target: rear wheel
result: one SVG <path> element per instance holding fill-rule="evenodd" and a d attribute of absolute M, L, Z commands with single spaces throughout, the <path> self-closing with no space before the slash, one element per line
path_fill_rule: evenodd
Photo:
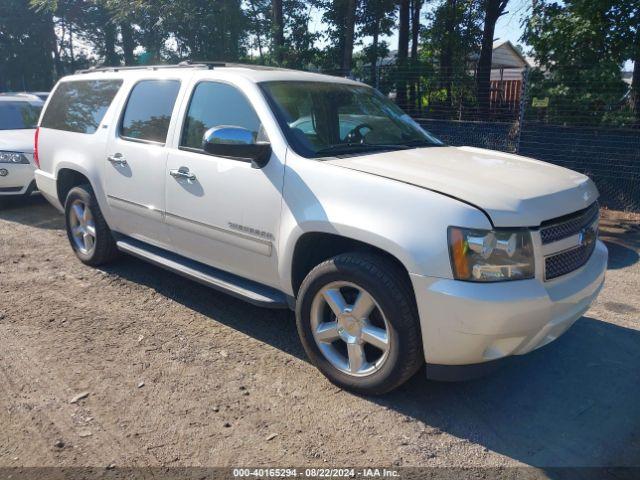
<path fill-rule="evenodd" d="M 381 394 L 396 388 L 410 378 L 424 363 L 418 317 L 410 285 L 395 264 L 380 256 L 360 253 L 351 253 L 337 256 L 319 265 L 310 272 L 300 288 L 296 312 L 298 330 L 305 350 L 312 361 L 330 381 L 343 388 L 363 394 Z"/>
<path fill-rule="evenodd" d="M 109 262 L 118 256 L 118 251 L 110 230 L 103 217 L 92 189 L 89 185 L 81 185 L 71 189 L 68 194 L 65 203 L 66 230 L 71 245 L 77 257 L 84 263 L 91 266 L 97 266 Z"/>

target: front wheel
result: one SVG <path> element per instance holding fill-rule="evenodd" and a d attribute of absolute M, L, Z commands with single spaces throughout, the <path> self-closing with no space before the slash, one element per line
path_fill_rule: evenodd
<path fill-rule="evenodd" d="M 382 394 L 394 389 L 410 378 L 424 362 L 418 316 L 410 284 L 397 266 L 382 256 L 360 253 L 351 253 L 337 256 L 317 266 L 308 274 L 299 291 L 296 313 L 298 331 L 307 354 L 311 360 L 330 381 L 342 388 L 364 394 Z"/>
<path fill-rule="evenodd" d="M 71 189 L 66 197 L 65 208 L 66 229 L 69 241 L 77 257 L 84 263 L 91 266 L 98 266 L 112 260 L 118 256 L 118 251 L 110 230 L 101 212 L 92 189 L 89 185 L 81 185 Z"/>

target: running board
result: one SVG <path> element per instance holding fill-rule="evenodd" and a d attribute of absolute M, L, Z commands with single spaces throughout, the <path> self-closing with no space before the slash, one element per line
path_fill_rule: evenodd
<path fill-rule="evenodd" d="M 165 269 L 214 289 L 261 307 L 274 308 L 289 308 L 286 295 L 278 290 L 198 262 L 168 251 L 131 238 L 125 237 L 117 240 L 116 244 L 119 250 Z"/>

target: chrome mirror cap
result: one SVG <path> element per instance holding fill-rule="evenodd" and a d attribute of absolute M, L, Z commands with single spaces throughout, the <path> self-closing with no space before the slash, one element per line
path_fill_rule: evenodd
<path fill-rule="evenodd" d="M 249 130 L 241 127 L 223 125 L 210 128 L 203 136 L 202 147 L 205 152 L 211 155 L 226 157 L 250 161 L 254 168 L 263 168 L 268 162 L 271 155 L 271 146 L 269 142 L 256 142 L 255 134 Z"/>
<path fill-rule="evenodd" d="M 240 127 L 223 125 L 210 128 L 203 136 L 203 148 L 207 143 L 214 144 L 237 145 L 251 145 L 255 143 L 254 134 L 247 129 Z"/>

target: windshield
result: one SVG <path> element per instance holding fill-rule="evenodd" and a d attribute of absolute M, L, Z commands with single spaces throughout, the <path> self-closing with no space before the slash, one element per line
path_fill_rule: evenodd
<path fill-rule="evenodd" d="M 29 129 L 35 129 L 37 125 L 38 120 L 42 106 L 25 101 L 0 101 L 0 130 Z"/>
<path fill-rule="evenodd" d="M 370 87 L 338 83 L 298 81 L 274 81 L 261 83 L 261 87 L 265 93 L 292 148 L 299 154 L 308 158 L 356 154 L 376 151 L 393 150 L 431 146 L 443 146 L 442 142 L 426 131 L 386 97 Z"/>

